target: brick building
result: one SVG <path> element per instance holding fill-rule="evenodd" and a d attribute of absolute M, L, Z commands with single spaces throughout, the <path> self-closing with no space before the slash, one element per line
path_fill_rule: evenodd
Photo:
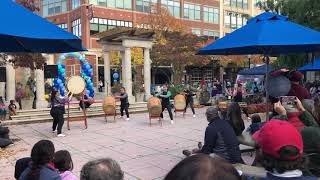
<path fill-rule="evenodd" d="M 97 33 L 117 27 L 147 27 L 146 19 L 150 14 L 158 12 L 162 7 L 166 7 L 173 16 L 179 19 L 188 26 L 190 32 L 200 36 L 208 36 L 216 38 L 221 37 L 246 23 L 248 15 L 253 16 L 260 12 L 255 5 L 259 0 L 39 0 L 39 4 L 40 10 L 39 14 L 60 27 L 78 36 L 83 40 L 83 44 L 89 51 L 85 53 L 88 58 L 90 64 L 94 65 L 94 72 L 95 84 L 103 74 L 103 62 L 101 46 L 93 35 Z M 68 75 L 74 75 L 80 72 L 80 62 L 70 63 L 71 59 L 69 58 L 65 60 L 67 64 L 66 70 Z M 215 73 L 212 70 L 207 76 L 212 79 Z M 58 59 L 58 55 L 54 55 L 54 59 Z M 194 78 L 199 79 L 199 77 Z"/>

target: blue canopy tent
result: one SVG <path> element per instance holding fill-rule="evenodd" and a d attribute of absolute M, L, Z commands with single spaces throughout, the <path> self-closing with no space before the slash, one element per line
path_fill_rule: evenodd
<path fill-rule="evenodd" d="M 85 51 L 86 49 L 82 47 L 82 43 L 81 39 L 71 33 L 67 32 L 43 18 L 32 12 L 20 5 L 16 3 L 11 0 L 0 0 L 0 20 L 1 24 L 0 33 L 0 52 L 27 52 L 50 53 L 57 53 L 70 52 Z"/>
<path fill-rule="evenodd" d="M 250 19 L 246 25 L 240 28 L 220 39 L 199 50 L 198 54 L 205 55 L 236 55 L 257 54 L 261 54 L 265 56 L 265 61 L 267 65 L 269 64 L 269 56 L 292 53 L 298 53 L 302 52 L 306 53 L 320 51 L 320 34 L 319 32 L 292 22 L 288 21 L 288 17 L 272 13 L 266 12 Z M 268 86 L 268 73 L 266 73 L 266 83 Z M 268 114 L 268 98 L 267 98 L 266 109 Z M 269 72 L 268 68 L 269 66 L 266 66 L 266 72 Z M 269 97 L 268 90 L 265 97 Z M 267 114 L 267 120 L 270 118 Z"/>
<path fill-rule="evenodd" d="M 264 65 L 256 67 L 253 68 L 240 70 L 238 73 L 238 75 L 265 75 L 266 73 L 266 67 L 267 65 Z M 268 68 L 269 72 L 268 70 L 269 73 L 274 70 L 273 69 L 272 65 L 268 65 L 269 67 Z"/>
<path fill-rule="evenodd" d="M 313 63 L 312 63 L 305 65 L 304 66 L 299 68 L 298 70 L 302 72 L 309 71 L 319 71 L 320 69 L 320 59 L 315 60 Z"/>

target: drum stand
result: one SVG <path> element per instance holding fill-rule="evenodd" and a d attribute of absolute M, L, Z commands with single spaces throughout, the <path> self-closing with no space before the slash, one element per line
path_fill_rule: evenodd
<path fill-rule="evenodd" d="M 183 109 L 184 110 L 176 109 L 174 110 L 175 114 L 175 118 L 177 116 L 177 112 L 182 112 L 183 114 L 183 119 L 185 116 L 185 110 Z"/>
<path fill-rule="evenodd" d="M 105 121 L 108 122 L 107 120 L 107 116 L 113 116 L 114 118 L 114 123 L 116 120 L 116 110 L 115 108 L 114 113 L 110 114 L 112 113 L 109 114 L 105 113 Z"/>
<path fill-rule="evenodd" d="M 84 94 L 82 94 L 82 104 L 83 110 L 82 108 L 83 113 L 83 117 L 76 117 L 74 118 L 70 117 L 70 103 L 68 103 L 68 114 L 67 127 L 69 131 L 70 129 L 70 122 L 77 121 L 84 121 L 85 125 L 85 129 L 89 128 L 88 127 L 87 125 L 87 121 L 86 108 L 84 102 Z"/>
<path fill-rule="evenodd" d="M 154 116 L 152 116 L 149 112 L 149 123 L 151 128 L 151 120 L 154 119 L 158 119 L 161 127 L 162 127 L 162 119 L 160 115 Z"/>

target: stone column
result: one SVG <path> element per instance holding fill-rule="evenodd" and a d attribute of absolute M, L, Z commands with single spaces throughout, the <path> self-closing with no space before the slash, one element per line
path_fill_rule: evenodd
<path fill-rule="evenodd" d="M 125 53 L 123 50 L 121 53 L 121 59 L 122 63 L 121 61 L 122 67 L 121 75 L 122 79 L 122 85 L 124 86 L 126 83 L 126 78 L 125 73 L 126 69 L 125 60 Z"/>
<path fill-rule="evenodd" d="M 126 82 L 124 85 L 124 86 L 126 89 L 127 95 L 128 93 L 128 98 L 130 102 L 134 102 L 135 101 L 132 95 L 132 77 L 131 60 L 131 49 L 129 47 L 125 47 L 125 54 L 124 52 L 125 56 L 124 55 L 125 63 L 125 74 L 124 74 Z"/>
<path fill-rule="evenodd" d="M 144 51 L 144 82 L 145 96 L 145 100 L 148 100 L 151 95 L 150 88 L 151 90 L 151 65 L 150 54 L 150 50 L 149 48 L 145 48 Z"/>
<path fill-rule="evenodd" d="M 111 95 L 111 85 L 110 68 L 110 55 L 109 51 L 105 51 L 103 52 L 104 54 L 104 81 L 105 91 L 105 95 Z"/>
<path fill-rule="evenodd" d="M 35 70 L 36 86 L 36 108 L 43 108 L 47 107 L 48 103 L 47 102 L 44 98 L 45 93 L 44 82 L 44 71 L 41 69 L 37 69 Z"/>
<path fill-rule="evenodd" d="M 15 90 L 16 92 L 15 83 L 15 70 L 12 64 L 8 63 L 6 66 L 6 99 L 7 101 L 14 100 L 15 98 Z"/>

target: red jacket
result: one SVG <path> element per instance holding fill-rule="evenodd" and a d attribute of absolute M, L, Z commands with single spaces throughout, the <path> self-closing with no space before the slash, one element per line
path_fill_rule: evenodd
<path fill-rule="evenodd" d="M 288 94 L 288 96 L 294 96 L 299 97 L 297 98 L 301 101 L 305 99 L 311 99 L 311 96 L 308 90 L 302 86 L 298 84 L 291 83 L 291 88 Z"/>

